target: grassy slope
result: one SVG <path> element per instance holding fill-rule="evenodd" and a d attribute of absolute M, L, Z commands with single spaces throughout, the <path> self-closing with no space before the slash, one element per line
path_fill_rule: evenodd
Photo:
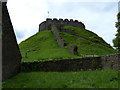
<path fill-rule="evenodd" d="M 78 47 L 78 53 L 80 54 L 95 55 L 104 55 L 108 54 L 117 53 L 117 51 L 115 50 L 100 37 L 94 33 L 88 30 L 80 29 L 82 28 L 75 27 L 65 26 L 67 27 L 63 27 L 65 28 L 69 30 L 69 29 L 73 31 L 71 32 L 75 34 L 76 35 L 71 35 L 64 32 L 61 32 L 61 34 L 63 38 L 64 39 L 66 44 L 68 45 L 66 46 L 73 45 L 77 45 Z M 79 36 L 85 37 L 85 39 L 80 37 Z M 97 43 L 94 43 L 95 42 Z"/>
<path fill-rule="evenodd" d="M 38 61 L 44 59 L 50 59 L 65 58 L 75 58 L 78 56 L 73 55 L 68 51 L 66 49 L 60 48 L 56 41 L 56 40 L 53 33 L 51 32 L 53 31 L 48 30 L 50 31 L 46 31 L 40 32 L 27 39 L 19 44 L 19 46 L 23 59 L 22 57 L 22 61 L 28 62 L 33 61 Z"/>
<path fill-rule="evenodd" d="M 88 71 L 72 72 L 35 72 L 21 73 L 9 80 L 8 80 L 2 84 L 3 88 L 118 88 L 118 71 L 110 70 L 100 70 L 102 71 L 97 70 L 95 71 Z"/>
<path fill-rule="evenodd" d="M 46 59 L 54 59 L 71 58 L 78 58 L 78 56 L 73 55 L 68 51 L 66 49 L 60 48 L 60 47 L 57 43 L 54 34 L 50 30 L 48 31 L 43 31 L 38 33 L 27 39 L 19 44 L 20 49 L 23 59 L 22 57 L 22 61 L 28 62 L 33 61 L 38 61 Z M 78 47 L 79 56 L 80 54 L 91 55 L 103 55 L 115 53 L 117 52 L 101 38 L 92 32 L 90 32 L 90 31 L 75 27 L 69 27 L 67 26 L 63 28 L 71 29 L 74 34 L 76 34 L 74 35 L 72 35 L 62 32 L 61 34 L 63 39 L 64 39 L 68 46 L 69 45 L 77 45 Z M 74 36 L 77 35 L 79 35 L 86 38 L 86 39 L 76 36 Z M 95 42 L 97 42 L 97 45 L 96 43 L 92 43 Z M 91 42 L 92 40 L 93 42 Z"/>

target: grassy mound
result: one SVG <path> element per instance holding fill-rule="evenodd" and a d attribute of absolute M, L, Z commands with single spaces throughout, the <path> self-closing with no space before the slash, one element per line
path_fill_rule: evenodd
<path fill-rule="evenodd" d="M 30 72 L 26 73 L 22 72 L 16 76 L 9 80 L 8 80 L 2 84 L 3 88 L 118 88 L 118 71 L 112 70 L 100 70 L 102 71 L 97 70 L 95 71 L 88 71 L 72 72 Z"/>
<path fill-rule="evenodd" d="M 77 45 L 78 47 L 78 52 L 80 56 L 76 56 L 71 53 L 67 50 L 60 47 L 57 42 L 55 36 L 51 30 L 39 32 L 36 34 L 27 39 L 19 44 L 20 51 L 22 55 L 22 61 L 27 62 L 29 62 L 38 61 L 50 59 L 49 60 L 55 59 L 72 58 L 80 58 L 82 54 L 83 55 L 104 55 L 109 54 L 116 53 L 116 51 L 100 37 L 94 33 L 88 30 L 86 30 L 76 27 L 71 27 L 67 26 L 63 28 L 66 29 L 71 30 L 73 34 L 72 35 L 64 32 L 61 32 L 61 35 L 63 39 L 67 45 L 67 46 L 72 45 Z"/>
<path fill-rule="evenodd" d="M 57 42 L 53 33 L 51 32 L 53 31 L 48 30 L 50 31 L 45 31 L 39 32 L 36 34 L 27 39 L 19 44 L 20 51 L 22 55 L 23 59 L 22 57 L 22 61 L 27 62 L 38 61 L 46 59 L 46 60 L 49 59 L 56 59 L 60 58 L 58 59 L 67 58 L 74 58 L 78 57 L 74 55 L 67 50 L 60 47 Z"/>
<path fill-rule="evenodd" d="M 62 36 L 67 46 L 72 45 L 77 45 L 78 49 L 78 53 L 80 54 L 91 55 L 104 55 L 116 53 L 118 52 L 115 50 L 100 37 L 96 34 L 92 32 L 91 31 L 76 27 L 65 26 L 64 29 L 71 30 L 73 34 L 72 35 L 65 32 L 61 32 L 61 36 Z"/>

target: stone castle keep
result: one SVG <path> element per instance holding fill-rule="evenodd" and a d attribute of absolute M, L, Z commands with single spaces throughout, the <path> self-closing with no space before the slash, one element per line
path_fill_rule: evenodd
<path fill-rule="evenodd" d="M 71 53 L 76 54 L 77 54 L 77 46 L 76 45 L 72 45 L 70 46 L 65 48 L 66 43 L 64 41 L 62 38 L 61 34 L 59 33 L 61 32 L 65 32 L 69 34 L 73 34 L 71 30 L 67 30 L 62 27 L 66 26 L 70 26 L 77 27 L 85 29 L 85 25 L 81 22 L 80 22 L 77 20 L 69 19 L 71 20 L 66 19 L 62 20 L 64 19 L 59 19 L 59 20 L 55 18 L 51 19 L 52 18 L 47 18 L 46 21 L 42 22 L 39 26 L 39 32 L 47 30 L 51 30 L 54 34 L 56 38 L 57 42 L 61 48 L 64 48 L 71 52 Z"/>
<path fill-rule="evenodd" d="M 56 27 L 59 29 L 61 29 L 61 27 L 68 26 L 79 27 L 85 29 L 85 25 L 81 22 L 80 22 L 77 20 L 69 19 L 71 20 L 66 19 L 62 20 L 64 19 L 59 19 L 59 20 L 55 18 L 52 20 L 51 18 L 47 18 L 46 21 L 42 22 L 39 26 L 39 33 L 40 31 L 51 30 L 52 25 L 58 26 Z"/>

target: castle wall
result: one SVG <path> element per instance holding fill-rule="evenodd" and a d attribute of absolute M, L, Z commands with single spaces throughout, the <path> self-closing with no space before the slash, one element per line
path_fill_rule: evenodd
<path fill-rule="evenodd" d="M 66 59 L 54 60 L 50 61 L 38 62 L 26 62 L 22 63 L 22 69 L 20 69 L 24 72 L 25 70 L 25 72 L 32 71 L 62 71 L 60 72 L 65 71 L 74 71 L 87 70 L 91 70 L 102 69 L 100 57 L 87 57 L 89 58 L 85 58 L 71 59 Z"/>
<path fill-rule="evenodd" d="M 20 69 L 24 72 L 35 71 L 73 71 L 88 70 L 95 70 L 99 69 L 102 70 L 111 69 L 116 70 L 120 70 L 120 67 L 118 66 L 120 63 L 120 54 L 115 54 L 111 55 L 103 56 L 95 57 L 91 57 L 79 58 L 75 59 L 77 58 L 71 59 L 65 59 L 53 60 L 49 61 L 37 62 L 26 62 L 22 63 L 22 69 Z M 105 59 L 107 56 L 107 60 Z M 110 63 L 108 62 L 112 62 L 112 64 Z"/>
<path fill-rule="evenodd" d="M 113 54 L 111 55 L 102 56 L 101 58 L 102 62 L 103 67 L 104 65 L 103 69 L 113 69 L 118 70 L 119 69 L 120 71 L 120 65 L 119 67 L 120 63 L 120 54 Z"/>
<path fill-rule="evenodd" d="M 2 81 L 4 81 L 14 76 L 20 72 L 21 60 L 21 56 L 18 45 L 16 39 L 13 28 L 9 15 L 6 4 L 6 2 L 2 3 Z"/>
<path fill-rule="evenodd" d="M 56 38 L 57 42 L 61 48 L 64 48 L 64 41 L 63 41 L 61 36 L 60 35 L 58 28 L 54 25 L 53 24 L 51 29 L 54 34 Z"/>
<path fill-rule="evenodd" d="M 70 26 L 84 28 L 85 30 L 85 25 L 81 22 L 80 22 L 77 20 L 73 21 L 73 19 L 67 20 L 69 19 L 66 19 L 62 20 L 64 19 L 59 19 L 59 20 L 55 18 L 52 20 L 51 18 L 47 18 L 46 21 L 42 22 L 39 26 L 39 33 L 40 31 L 51 30 L 51 26 L 54 24 L 55 25 L 60 29 L 62 28 L 60 27 L 66 26 Z"/>

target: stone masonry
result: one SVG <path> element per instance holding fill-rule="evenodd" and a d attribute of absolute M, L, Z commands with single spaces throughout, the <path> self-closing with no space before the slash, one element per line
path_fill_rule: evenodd
<path fill-rule="evenodd" d="M 66 59 L 53 60 L 41 62 L 26 62 L 22 63 L 22 69 L 20 69 L 24 72 L 35 71 L 62 71 L 60 72 L 67 71 L 73 71 L 88 70 L 98 70 L 96 69 L 103 70 L 111 69 L 114 70 L 120 70 L 120 65 L 119 67 L 120 63 L 119 65 L 120 61 L 120 54 L 115 54 L 111 55 L 104 56 L 94 57 L 86 57 L 82 58 Z"/>
<path fill-rule="evenodd" d="M 64 41 L 63 41 L 61 36 L 59 32 L 59 29 L 54 25 L 53 24 L 51 29 L 55 36 L 58 44 L 61 48 L 64 48 Z"/>
<path fill-rule="evenodd" d="M 65 44 L 63 39 L 62 38 L 60 34 L 61 30 L 63 33 L 64 29 L 61 27 L 67 26 L 71 26 L 83 28 L 85 29 L 85 25 L 81 22 L 78 22 L 78 20 L 73 21 L 71 18 L 70 21 L 67 19 L 64 20 L 62 19 L 57 20 L 55 17 L 53 20 L 49 18 L 47 18 L 46 21 L 42 22 L 39 27 L 39 32 L 42 31 L 48 30 L 52 30 L 52 31 L 54 34 L 56 38 L 56 40 L 58 44 L 61 48 L 64 48 L 71 52 L 72 54 L 76 54 L 77 56 L 77 46 L 75 46 L 73 45 L 66 48 L 63 46 L 67 45 Z M 68 29 L 67 32 L 71 33 L 70 29 L 69 31 Z"/>
<path fill-rule="evenodd" d="M 51 30 L 51 27 L 53 24 L 59 28 L 57 29 L 60 29 L 64 26 L 70 26 L 84 28 L 85 30 L 85 25 L 81 22 L 80 22 L 77 20 L 73 21 L 73 19 L 67 20 L 69 19 L 62 20 L 64 19 L 59 19 L 59 20 L 55 18 L 52 20 L 51 18 L 47 18 L 46 21 L 42 22 L 39 26 L 39 33 L 40 31 Z"/>
<path fill-rule="evenodd" d="M 102 66 L 103 64 L 103 69 L 111 69 L 120 70 L 120 54 L 111 54 L 113 55 L 109 55 L 101 56 Z"/>
<path fill-rule="evenodd" d="M 6 4 L 6 2 L 2 2 L 2 81 L 4 81 L 14 76 L 20 72 L 21 60 L 21 56 L 18 45 L 16 39 L 13 28 L 9 15 Z"/>

